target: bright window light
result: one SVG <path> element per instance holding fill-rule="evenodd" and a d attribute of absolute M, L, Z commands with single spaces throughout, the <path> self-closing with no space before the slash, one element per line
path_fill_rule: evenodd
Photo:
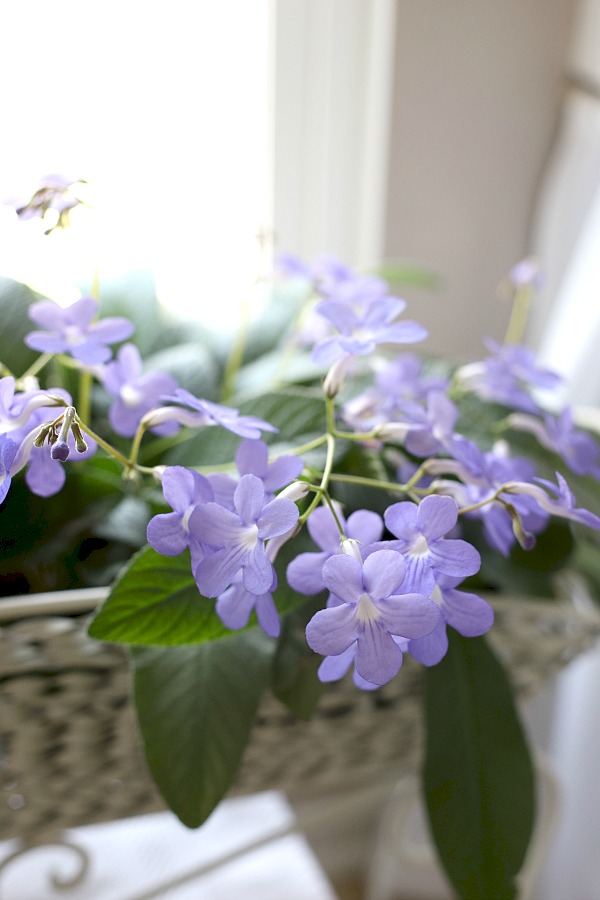
<path fill-rule="evenodd" d="M 269 0 L 222 0 L 218 3 L 109 2 L 85 4 L 58 1 L 11 3 L 0 14 L 2 40 L 0 113 L 3 129 L 0 199 L 29 197 L 41 176 L 52 172 L 87 180 L 93 212 L 73 216 L 74 228 L 43 238 L 39 221 L 20 223 L 10 208 L 0 207 L 0 274 L 22 279 L 60 302 L 69 303 L 78 295 L 77 285 L 91 282 L 97 265 L 101 282 L 137 268 L 153 269 L 161 301 L 171 310 L 218 325 L 231 322 L 240 303 L 246 301 L 263 263 L 258 235 L 270 229 L 268 123 Z"/>

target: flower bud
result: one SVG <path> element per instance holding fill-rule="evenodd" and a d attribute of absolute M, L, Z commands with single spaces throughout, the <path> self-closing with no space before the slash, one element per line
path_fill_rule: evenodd
<path fill-rule="evenodd" d="M 70 454 L 70 450 L 66 441 L 58 439 L 53 444 L 51 448 L 51 458 L 54 459 L 64 461 L 68 458 Z"/>
<path fill-rule="evenodd" d="M 346 555 L 350 556 L 362 563 L 362 556 L 360 550 L 360 542 L 354 539 L 344 538 L 341 541 L 341 552 Z"/>
<path fill-rule="evenodd" d="M 277 495 L 278 499 L 281 498 L 289 499 L 295 501 L 302 499 L 309 493 L 310 489 L 308 484 L 303 481 L 297 481 L 291 483 L 286 487 Z"/>

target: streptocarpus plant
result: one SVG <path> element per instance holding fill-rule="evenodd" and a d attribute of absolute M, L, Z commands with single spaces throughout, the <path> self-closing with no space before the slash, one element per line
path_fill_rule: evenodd
<path fill-rule="evenodd" d="M 78 564 L 98 553 L 104 561 L 92 577 L 119 570 L 110 595 L 89 626 L 92 637 L 133 647 L 136 699 L 149 765 L 167 801 L 184 822 L 193 827 L 205 820 L 235 778 L 261 697 L 275 676 L 272 661 L 289 636 L 281 622 L 291 615 L 305 619 L 306 657 L 316 659 L 304 703 L 295 697 L 293 711 L 310 716 L 320 685 L 351 675 L 358 690 L 374 692 L 401 673 L 407 653 L 428 671 L 425 708 L 429 733 L 424 779 L 434 836 L 454 886 L 462 897 L 513 896 L 534 815 L 533 776 L 507 679 L 483 637 L 493 626 L 493 611 L 483 591 L 505 590 L 551 597 L 559 569 L 575 568 L 597 592 L 599 576 L 593 561 L 593 532 L 600 529 L 600 448 L 591 434 L 576 427 L 572 410 L 544 406 L 560 379 L 537 366 L 532 352 L 521 344 L 488 342 L 486 359 L 456 367 L 405 348 L 426 339 L 425 328 L 403 317 L 405 305 L 380 277 L 362 275 L 327 257 L 309 266 L 287 257 L 279 266 L 296 290 L 295 313 L 263 352 L 234 371 L 214 360 L 238 400 L 207 396 L 170 372 L 148 369 L 131 337 L 134 325 L 122 316 L 101 317 L 102 303 L 89 295 L 66 307 L 38 298 L 27 309 L 35 328 L 25 338 L 26 346 L 40 353 L 21 374 L 5 368 L 0 383 L 0 494 L 7 522 L 15 490 L 22 510 L 22 478 L 47 515 L 73 478 L 77 501 L 40 541 L 59 560 L 63 547 Z M 534 289 L 536 271 L 522 264 L 511 273 L 516 308 Z M 236 725 L 228 731 L 218 716 L 206 717 L 200 734 L 192 721 L 210 702 L 230 705 Z M 41 532 L 28 506 L 23 531 Z M 459 823 L 466 852 L 456 851 L 453 822 Z M 219 766 L 211 770 L 211 752 L 219 744 Z M 32 569 L 30 588 L 44 582 Z M 123 540 L 132 513 L 136 525 Z M 21 558 L 3 539 L 13 561 Z"/>

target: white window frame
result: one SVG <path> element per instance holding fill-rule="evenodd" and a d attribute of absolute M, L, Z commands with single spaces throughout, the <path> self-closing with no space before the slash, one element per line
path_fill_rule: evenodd
<path fill-rule="evenodd" d="M 380 262 L 383 258 L 393 85 L 396 9 L 395 0 L 274 0 L 274 95 L 272 99 L 273 121 L 273 224 L 276 251 L 293 252 L 307 259 L 323 253 L 335 254 L 351 264 L 364 267 Z"/>

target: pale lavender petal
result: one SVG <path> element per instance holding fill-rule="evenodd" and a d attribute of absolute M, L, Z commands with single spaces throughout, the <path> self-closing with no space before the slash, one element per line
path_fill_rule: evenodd
<path fill-rule="evenodd" d="M 26 345 L 32 349 L 45 353 L 62 353 L 66 348 L 66 344 L 63 338 L 55 335 L 40 331 L 34 331 L 25 336 L 24 341 Z"/>
<path fill-rule="evenodd" d="M 267 557 L 263 545 L 259 542 L 251 552 L 247 554 L 243 564 L 242 576 L 242 580 L 244 588 L 254 594 L 259 595 L 268 591 L 272 587 L 274 576 L 274 570 L 270 561 Z"/>
<path fill-rule="evenodd" d="M 84 328 L 92 322 L 98 311 L 98 302 L 91 297 L 84 297 L 79 298 L 79 299 L 62 310 L 65 322 Z"/>
<path fill-rule="evenodd" d="M 35 494 L 42 497 L 49 497 L 59 492 L 64 484 L 66 477 L 63 465 L 58 461 L 51 458 L 48 445 L 40 448 L 32 447 L 29 464 L 25 474 L 25 481 L 29 489 Z"/>
<path fill-rule="evenodd" d="M 133 334 L 134 330 L 133 323 L 124 317 L 107 317 L 91 324 L 87 330 L 92 339 L 100 343 L 109 344 L 116 343 L 127 339 Z"/>
<path fill-rule="evenodd" d="M 264 501 L 264 486 L 261 480 L 254 475 L 248 474 L 242 476 L 234 493 L 234 506 L 244 524 L 256 523 L 261 513 Z"/>
<path fill-rule="evenodd" d="M 394 634 L 410 639 L 421 637 L 431 632 L 436 626 L 440 617 L 440 611 L 438 605 L 432 600 L 420 594 L 404 594 L 393 596 L 377 605 L 387 630 Z"/>
<path fill-rule="evenodd" d="M 345 651 L 358 637 L 355 613 L 353 608 L 343 604 L 318 611 L 309 622 L 306 629 L 306 637 L 309 647 L 316 652 L 326 656 L 332 655 L 337 656 Z"/>
<path fill-rule="evenodd" d="M 368 556 L 363 565 L 363 577 L 364 587 L 374 601 L 380 600 L 398 592 L 404 580 L 406 569 L 406 564 L 401 554 L 392 550 L 379 550 Z"/>
<path fill-rule="evenodd" d="M 257 599 L 256 595 L 250 593 L 239 583 L 234 583 L 217 597 L 215 608 L 224 625 L 233 630 L 238 630 L 246 626 Z"/>
<path fill-rule="evenodd" d="M 236 466 L 240 475 L 251 474 L 261 478 L 267 472 L 268 458 L 268 447 L 263 441 L 257 440 L 245 439 L 240 444 L 235 456 Z"/>
<path fill-rule="evenodd" d="M 266 491 L 273 492 L 295 480 L 301 473 L 304 467 L 304 463 L 302 459 L 296 456 L 286 455 L 277 458 L 271 463 L 262 478 Z"/>
<path fill-rule="evenodd" d="M 195 579 L 200 593 L 206 597 L 216 597 L 223 593 L 234 580 L 241 568 L 244 554 L 243 548 L 235 547 L 225 547 L 206 557 L 199 563 L 195 573 Z"/>
<path fill-rule="evenodd" d="M 311 595 L 317 594 L 325 589 L 322 574 L 323 565 L 331 554 L 327 552 L 309 552 L 300 554 L 288 564 L 286 575 L 287 580 L 291 587 L 300 593 Z"/>
<path fill-rule="evenodd" d="M 323 567 L 323 580 L 326 586 L 331 592 L 345 603 L 356 605 L 365 591 L 362 576 L 362 567 L 358 560 L 345 554 L 340 554 L 329 557 Z"/>
<path fill-rule="evenodd" d="M 439 540 L 430 545 L 430 554 L 433 566 L 437 570 L 450 576 L 465 577 L 475 574 L 480 569 L 481 561 L 479 553 L 472 545 L 462 540 Z"/>
<path fill-rule="evenodd" d="M 354 661 L 356 652 L 356 645 L 352 644 L 347 650 L 340 654 L 335 656 L 330 655 L 325 657 L 318 668 L 318 677 L 321 682 L 326 683 L 340 680 L 347 672 Z"/>
<path fill-rule="evenodd" d="M 383 533 L 384 525 L 381 516 L 373 511 L 361 509 L 354 512 L 349 516 L 346 524 L 345 531 L 348 537 L 360 541 L 365 547 L 380 540 Z"/>
<path fill-rule="evenodd" d="M 340 533 L 334 518 L 330 510 L 324 506 L 320 506 L 312 512 L 307 521 L 307 528 L 311 538 L 316 545 L 322 550 L 326 550 L 330 553 L 338 553 L 340 549 Z M 338 514 L 342 527 L 346 524 L 338 509 Z"/>
<path fill-rule="evenodd" d="M 210 546 L 217 548 L 223 548 L 233 544 L 237 544 L 244 527 L 236 513 L 226 509 L 214 502 L 209 502 L 195 507 L 190 517 L 190 529 L 197 538 Z"/>
<path fill-rule="evenodd" d="M 418 508 L 416 504 L 410 501 L 402 501 L 387 508 L 384 514 L 384 519 L 386 527 L 398 538 L 402 540 L 410 540 L 412 536 L 416 533 L 417 525 L 417 512 Z"/>
<path fill-rule="evenodd" d="M 423 499 L 419 505 L 417 516 L 417 526 L 422 534 L 426 536 L 429 544 L 445 535 L 455 527 L 458 515 L 458 507 L 456 502 L 452 497 L 432 495 Z"/>
<path fill-rule="evenodd" d="M 387 682 L 397 674 L 402 664 L 403 656 L 402 652 L 389 633 L 383 631 L 375 625 L 369 623 L 369 625 L 360 636 L 357 647 L 355 663 L 356 671 L 361 677 L 374 684 L 381 685 Z"/>
<path fill-rule="evenodd" d="M 449 589 L 442 589 L 443 598 L 442 613 L 447 622 L 461 634 L 466 637 L 478 636 L 484 634 L 492 627 L 494 620 L 494 613 L 492 607 L 484 600 L 475 594 Z"/>
<path fill-rule="evenodd" d="M 421 556 L 405 556 L 406 564 L 406 574 L 405 579 L 402 585 L 402 590 L 408 594 L 414 593 L 429 596 L 434 589 L 436 583 L 431 564 L 431 560 L 429 555 L 423 555 Z"/>
<path fill-rule="evenodd" d="M 357 328 L 360 324 L 359 320 L 353 310 L 348 304 L 332 300 L 320 302 L 315 308 L 316 312 L 325 318 L 340 332 L 345 335 L 350 335 L 353 329 Z"/>
<path fill-rule="evenodd" d="M 264 540 L 281 535 L 288 531 L 297 523 L 299 515 L 298 508 L 294 502 L 285 498 L 276 498 L 264 507 L 257 522 L 259 537 Z"/>
<path fill-rule="evenodd" d="M 391 343 L 414 343 L 422 341 L 428 337 L 428 333 L 426 329 L 418 323 L 411 321 L 404 321 L 387 326 L 376 335 L 378 342 Z"/>
<path fill-rule="evenodd" d="M 271 592 L 266 592 L 257 597 L 256 604 L 256 611 L 258 622 L 262 630 L 270 637 L 276 638 L 280 636 L 281 626 L 276 607 Z"/>
<path fill-rule="evenodd" d="M 109 348 L 102 344 L 91 340 L 65 348 L 74 358 L 88 365 L 93 365 L 106 362 L 111 358 L 112 352 Z"/>
<path fill-rule="evenodd" d="M 430 634 L 420 638 L 415 638 L 409 641 L 408 652 L 419 662 L 427 666 L 433 666 L 440 662 L 442 658 L 446 655 L 448 648 L 448 639 L 447 635 L 446 624 L 441 618 L 436 628 Z"/>
<path fill-rule="evenodd" d="M 162 476 L 162 485 L 164 497 L 171 507 L 181 513 L 185 511 L 192 501 L 196 487 L 195 473 L 191 470 L 182 466 L 170 466 L 165 469 Z M 212 498 L 207 496 L 207 500 Z"/>
<path fill-rule="evenodd" d="M 183 552 L 189 544 L 189 535 L 185 533 L 182 527 L 182 516 L 176 512 L 171 513 L 155 515 L 149 522 L 147 528 L 147 539 L 150 545 L 159 553 L 166 556 L 176 556 Z"/>
<path fill-rule="evenodd" d="M 62 329 L 64 322 L 64 310 L 52 301 L 47 300 L 31 304 L 28 309 L 28 316 L 30 320 L 41 328 L 51 331 L 56 331 Z"/>
<path fill-rule="evenodd" d="M 365 326 L 372 328 L 378 328 L 392 322 L 395 319 L 406 309 L 406 301 L 396 297 L 390 296 L 384 296 L 376 299 L 368 308 L 363 319 Z"/>

